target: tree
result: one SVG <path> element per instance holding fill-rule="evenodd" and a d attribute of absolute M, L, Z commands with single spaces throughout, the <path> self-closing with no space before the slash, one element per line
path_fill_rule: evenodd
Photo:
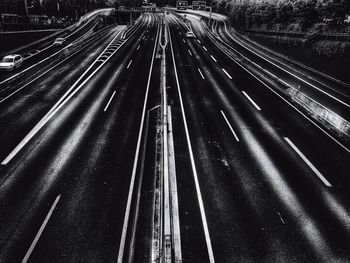
<path fill-rule="evenodd" d="M 293 5 L 291 1 L 287 0 L 279 0 L 276 4 L 276 22 L 285 23 L 290 21 L 293 17 Z"/>
<path fill-rule="evenodd" d="M 344 23 L 344 20 L 346 16 L 350 13 L 350 2 L 347 0 L 335 0 L 331 1 L 327 0 L 319 0 L 317 4 L 317 9 L 322 19 L 330 19 L 332 20 L 334 24 L 340 24 Z"/>
<path fill-rule="evenodd" d="M 319 21 L 319 14 L 316 8 L 317 1 L 315 0 L 295 0 L 293 4 L 293 12 L 294 14 L 298 19 L 303 29 L 305 29 L 313 24 L 318 21 Z"/>

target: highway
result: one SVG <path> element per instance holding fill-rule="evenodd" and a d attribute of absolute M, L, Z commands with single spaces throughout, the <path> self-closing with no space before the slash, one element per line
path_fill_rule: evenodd
<path fill-rule="evenodd" d="M 187 103 L 188 124 L 196 163 L 197 171 L 207 213 L 201 215 L 202 219 L 206 216 L 210 235 L 206 236 L 208 254 L 213 253 L 216 262 L 251 261 L 278 262 L 313 262 L 318 261 L 331 262 L 335 259 L 348 257 L 346 247 L 349 236 L 348 195 L 346 190 L 348 183 L 347 176 L 349 168 L 348 153 L 302 115 L 240 67 L 235 64 L 216 46 L 209 39 L 198 17 L 191 18 L 191 25 L 197 39 L 184 39 L 184 34 L 187 30 L 181 20 L 173 17 L 174 48 L 177 60 L 181 88 L 183 92 L 185 108 Z M 193 256 L 189 262 L 203 262 L 204 250 L 198 249 L 198 254 Z M 195 240 L 190 240 L 189 245 L 194 244 Z"/>
<path fill-rule="evenodd" d="M 195 12 L 182 14 L 171 12 L 143 13 L 133 25 L 110 25 L 95 31 L 97 19 L 93 14 L 67 34 L 67 45 L 54 48 L 50 40 L 33 49 L 40 51 L 28 56 L 22 66 L 14 72 L 0 72 L 0 262 L 194 262 L 349 262 L 350 226 L 349 163 L 350 145 L 348 125 L 350 102 L 349 84 L 341 82 L 325 74 L 272 53 L 236 33 L 221 15 L 213 15 L 212 25 L 207 24 L 207 12 Z M 193 31 L 194 38 L 186 37 L 187 31 Z M 311 106 L 318 109 L 316 113 L 310 114 Z M 23 47 L 23 54 L 32 52 Z"/>

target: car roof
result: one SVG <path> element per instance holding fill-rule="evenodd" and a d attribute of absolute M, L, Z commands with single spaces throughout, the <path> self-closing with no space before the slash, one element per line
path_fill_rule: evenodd
<path fill-rule="evenodd" d="M 18 54 L 10 54 L 12 55 L 7 55 L 3 58 L 15 58 L 17 56 L 21 56 Z"/>

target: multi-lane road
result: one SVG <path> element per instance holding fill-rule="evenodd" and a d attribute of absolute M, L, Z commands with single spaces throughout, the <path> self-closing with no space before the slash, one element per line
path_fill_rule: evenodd
<path fill-rule="evenodd" d="M 48 42 L 32 50 L 24 49 L 24 53 L 29 54 L 22 67 L 14 72 L 0 73 L 0 262 L 348 262 L 350 258 L 350 197 L 348 193 L 350 164 L 349 85 L 316 70 L 286 59 L 248 40 L 236 33 L 222 16 L 216 15 L 211 25 L 207 25 L 207 13 L 186 14 L 186 18 L 173 12 L 161 13 L 143 13 L 132 27 L 112 25 L 96 31 L 94 15 L 71 32 L 64 47 L 54 47 Z M 193 31 L 194 37 L 186 37 L 187 31 Z"/>

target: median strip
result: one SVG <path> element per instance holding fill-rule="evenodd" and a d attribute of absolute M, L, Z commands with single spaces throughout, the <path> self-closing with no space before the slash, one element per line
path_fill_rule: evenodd
<path fill-rule="evenodd" d="M 158 25 L 156 39 L 151 60 L 149 73 L 146 90 L 141 120 L 139 132 L 137 142 L 136 150 L 134 158 L 132 174 L 131 175 L 130 185 L 129 189 L 127 202 L 123 222 L 122 232 L 120 241 L 118 254 L 117 263 L 122 263 L 123 261 L 125 245 L 129 220 L 133 193 L 137 168 L 138 163 L 141 144 L 142 135 L 146 113 L 146 109 L 148 97 L 150 86 L 151 77 L 153 68 L 156 49 L 158 42 L 158 38 L 160 29 Z"/>

